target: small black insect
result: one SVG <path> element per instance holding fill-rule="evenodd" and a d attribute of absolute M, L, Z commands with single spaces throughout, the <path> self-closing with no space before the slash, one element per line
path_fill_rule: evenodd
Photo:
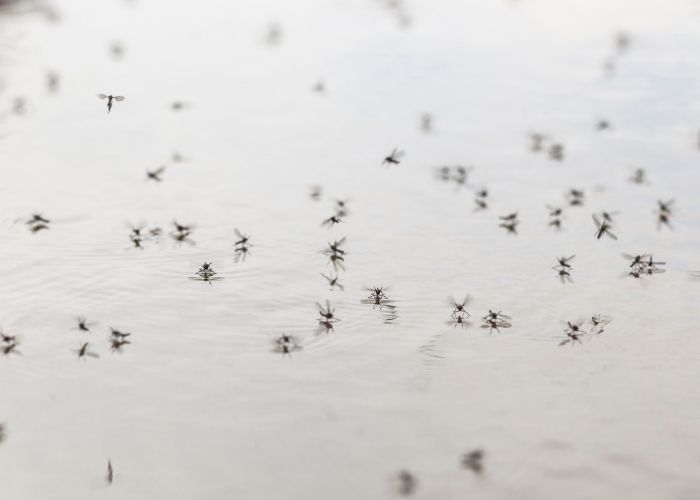
<path fill-rule="evenodd" d="M 417 480 L 414 475 L 410 472 L 406 470 L 401 470 L 397 475 L 397 489 L 399 494 L 403 496 L 409 496 L 413 494 L 417 488 Z"/>
<path fill-rule="evenodd" d="M 568 257 L 557 257 L 556 259 L 558 263 L 558 264 L 553 267 L 553 269 L 563 268 L 568 269 L 572 269 L 572 266 L 570 265 L 570 261 L 574 259 L 576 255 L 572 255 Z"/>
<path fill-rule="evenodd" d="M 316 301 L 316 305 L 322 322 L 324 320 L 329 322 L 340 321 L 334 314 L 335 308 L 332 308 L 328 300 L 325 300 L 325 307 Z"/>
<path fill-rule="evenodd" d="M 327 219 L 323 220 L 321 224 L 322 227 L 328 227 L 329 229 L 335 225 L 336 224 L 344 222 L 337 215 L 333 215 Z"/>
<path fill-rule="evenodd" d="M 453 297 L 448 298 L 449 303 L 453 308 L 452 317 L 456 319 L 456 316 L 466 316 L 466 318 L 470 317 L 470 314 L 466 311 L 465 306 L 470 302 L 471 298 L 469 295 L 465 295 L 465 296 L 461 302 L 459 302 Z"/>
<path fill-rule="evenodd" d="M 92 323 L 88 323 L 85 317 L 78 317 L 77 322 L 78 320 L 78 324 L 77 329 L 83 332 L 87 332 L 88 333 L 91 331 L 90 328 L 94 324 Z"/>
<path fill-rule="evenodd" d="M 499 328 L 508 328 L 512 326 L 512 324 L 506 321 L 502 320 L 486 319 L 481 326 L 481 328 L 490 328 L 489 334 L 495 329 L 499 333 L 501 333 Z"/>
<path fill-rule="evenodd" d="M 551 145 L 548 151 L 549 159 L 556 161 L 562 161 L 564 157 L 564 148 L 563 144 L 557 143 Z"/>
<path fill-rule="evenodd" d="M 106 476 L 106 480 L 108 484 L 112 484 L 113 482 L 114 476 L 113 467 L 110 459 L 108 459 L 107 472 Z"/>
<path fill-rule="evenodd" d="M 470 470 L 476 474 L 481 474 L 483 471 L 483 460 L 486 453 L 481 449 L 476 449 L 471 451 L 470 451 L 463 454 L 461 462 L 462 466 L 467 469 Z"/>
<path fill-rule="evenodd" d="M 89 356 L 90 357 L 97 358 L 100 356 L 99 355 L 89 350 L 88 351 L 89 343 L 90 342 L 84 342 L 79 349 L 73 351 L 77 353 L 79 359 L 84 359 Z"/>
<path fill-rule="evenodd" d="M 114 101 L 118 102 L 126 100 L 124 96 L 117 96 L 101 94 L 97 94 L 98 98 L 103 99 L 107 99 L 107 105 L 108 113 L 110 113 L 113 105 L 113 101 Z"/>
<path fill-rule="evenodd" d="M 234 246 L 244 246 L 249 245 L 249 235 L 245 235 L 240 232 L 237 228 L 234 228 L 234 232 L 236 236 L 239 240 L 235 241 Z"/>
<path fill-rule="evenodd" d="M 386 156 L 383 161 L 382 164 L 388 164 L 386 165 L 396 164 L 396 165 L 400 164 L 400 158 L 404 155 L 404 151 L 400 151 L 396 148 L 394 148 L 390 155 Z"/>
<path fill-rule="evenodd" d="M 344 291 L 344 289 L 343 285 L 339 282 L 339 278 L 337 275 L 333 277 L 329 277 L 323 273 L 319 273 L 328 281 L 328 283 L 332 290 L 337 287 L 338 288 L 342 291 Z"/>
<path fill-rule="evenodd" d="M 164 172 L 166 167 L 164 166 L 160 166 L 160 167 L 154 170 L 147 170 L 146 172 L 147 176 L 147 180 L 152 180 L 156 182 L 161 182 L 162 180 L 161 176 Z"/>
<path fill-rule="evenodd" d="M 597 229 L 595 235 L 597 239 L 601 239 L 602 235 L 606 235 L 614 240 L 618 240 L 617 236 L 613 234 L 610 230 L 613 226 L 608 222 L 604 220 L 602 222 L 597 215 L 593 213 L 592 217 L 595 225 Z"/>
<path fill-rule="evenodd" d="M 301 350 L 302 348 L 298 341 L 296 337 L 291 335 L 283 334 L 279 337 L 273 341 L 273 351 L 291 357 L 291 353 L 298 350 Z"/>

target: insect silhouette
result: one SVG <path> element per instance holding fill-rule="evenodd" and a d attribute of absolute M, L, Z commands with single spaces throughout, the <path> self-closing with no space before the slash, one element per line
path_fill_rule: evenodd
<path fill-rule="evenodd" d="M 338 269 L 346 270 L 346 268 L 344 264 L 344 257 L 341 255 L 337 253 L 331 253 L 329 256 L 329 262 L 337 273 Z"/>
<path fill-rule="evenodd" d="M 12 342 L 10 343 L 6 343 L 1 347 L 3 355 L 16 354 L 21 354 L 18 349 L 19 345 L 17 342 Z"/>
<path fill-rule="evenodd" d="M 322 221 L 321 225 L 322 227 L 326 227 L 330 229 L 332 227 L 336 224 L 344 222 L 336 215 L 334 215 Z"/>
<path fill-rule="evenodd" d="M 544 134 L 538 133 L 532 133 L 529 135 L 530 141 L 530 146 L 529 148 L 531 151 L 536 153 L 542 151 L 546 137 Z"/>
<path fill-rule="evenodd" d="M 397 480 L 398 484 L 397 489 L 399 494 L 403 496 L 409 496 L 413 494 L 417 488 L 417 480 L 414 475 L 410 472 L 406 470 L 401 470 L 397 475 Z"/>
<path fill-rule="evenodd" d="M 338 288 L 342 291 L 344 291 L 344 289 L 343 285 L 339 282 L 339 278 L 337 275 L 333 277 L 329 277 L 323 273 L 319 273 L 328 281 L 328 283 L 332 290 L 337 287 Z"/>
<path fill-rule="evenodd" d="M 558 161 L 562 161 L 564 157 L 564 148 L 563 144 L 558 143 L 551 145 L 548 151 L 548 155 L 551 160 Z"/>
<path fill-rule="evenodd" d="M 77 353 L 79 359 L 86 359 L 89 355 L 89 357 L 98 358 L 99 356 L 98 354 L 93 352 L 88 349 L 89 347 L 89 342 L 84 342 L 79 349 L 73 351 Z"/>
<path fill-rule="evenodd" d="M 569 271 L 563 268 L 556 269 L 555 267 L 555 269 L 560 280 L 562 284 L 571 283 L 575 282 L 574 281 Z"/>
<path fill-rule="evenodd" d="M 89 333 L 91 331 L 90 327 L 94 325 L 94 323 L 88 323 L 85 317 L 78 317 L 77 321 L 78 321 L 77 329 L 83 332 Z"/>
<path fill-rule="evenodd" d="M 374 300 L 377 305 L 383 300 L 387 300 L 388 296 L 384 292 L 384 287 L 378 287 L 374 286 L 365 288 L 371 292 L 371 293 L 367 299 Z"/>
<path fill-rule="evenodd" d="M 607 130 L 611 129 L 612 125 L 611 124 L 608 120 L 602 119 L 603 120 L 599 120 L 596 124 L 596 130 L 601 131 Z"/>
<path fill-rule="evenodd" d="M 453 329 L 460 325 L 463 329 L 465 327 L 463 326 L 468 324 L 468 316 L 467 316 L 463 314 L 456 314 L 456 316 L 453 312 L 453 316 L 448 322 L 447 320 L 447 324 L 453 326 Z"/>
<path fill-rule="evenodd" d="M 481 474 L 483 471 L 483 461 L 485 454 L 482 449 L 476 449 L 465 453 L 462 457 L 461 463 L 464 468 L 470 470 L 476 474 Z"/>
<path fill-rule="evenodd" d="M 566 338 L 559 343 L 559 347 L 567 344 L 570 343 L 573 345 L 576 343 L 582 344 L 581 340 L 580 339 L 581 334 L 578 333 L 568 332 L 569 331 L 565 332 Z"/>
<path fill-rule="evenodd" d="M 597 229 L 594 234 L 597 239 L 601 239 L 602 236 L 605 235 L 617 241 L 618 237 L 609 230 L 613 227 L 610 223 L 605 220 L 601 221 L 599 217 L 595 214 L 593 214 L 592 217 L 594 223 Z"/>
<path fill-rule="evenodd" d="M 197 276 L 191 277 L 190 279 L 207 282 L 212 286 L 212 281 L 223 279 L 221 277 L 217 277 L 212 265 L 212 263 L 204 262 L 196 273 Z"/>
<path fill-rule="evenodd" d="M 108 484 L 112 484 L 114 476 L 113 467 L 110 459 L 108 459 L 107 472 L 106 476 L 106 480 Z"/>
<path fill-rule="evenodd" d="M 600 314 L 596 314 L 591 317 L 591 325 L 592 323 L 591 332 L 594 333 L 599 334 L 604 332 L 604 327 L 608 325 L 614 318 Z"/>
<path fill-rule="evenodd" d="M 336 240 L 332 243 L 328 242 L 328 249 L 323 251 L 327 254 L 335 254 L 344 255 L 347 253 L 341 248 L 346 241 L 345 236 L 339 240 Z"/>
<path fill-rule="evenodd" d="M 132 335 L 131 334 L 131 333 L 126 332 L 122 332 L 119 330 L 110 327 L 111 332 L 110 333 L 111 337 L 118 339 L 123 340 Z"/>
<path fill-rule="evenodd" d="M 249 245 L 249 235 L 245 235 L 240 232 L 237 228 L 234 228 L 234 232 L 235 234 L 238 239 L 239 240 L 235 241 L 234 246 L 244 246 Z"/>
<path fill-rule="evenodd" d="M 323 189 L 322 191 L 322 187 L 318 185 L 315 185 L 310 188 L 309 192 L 309 196 L 312 200 L 317 201 L 321 200 Z"/>
<path fill-rule="evenodd" d="M 421 115 L 420 127 L 421 131 L 425 133 L 429 133 L 432 132 L 433 128 L 432 121 L 432 117 L 429 113 L 425 113 Z"/>
<path fill-rule="evenodd" d="M 665 212 L 669 214 L 671 214 L 673 209 L 672 210 L 672 206 L 676 200 L 672 199 L 668 201 L 657 200 L 658 206 L 658 210 L 661 212 Z"/>
<path fill-rule="evenodd" d="M 461 302 L 458 302 L 453 296 L 448 299 L 450 304 L 453 308 L 452 317 L 456 319 L 457 316 L 466 316 L 467 319 L 471 315 L 466 311 L 465 306 L 469 303 L 471 299 L 469 295 L 465 295 L 465 296 Z"/>
<path fill-rule="evenodd" d="M 44 217 L 39 213 L 33 213 L 26 223 L 32 233 L 36 233 L 42 230 L 49 229 L 50 220 Z"/>
<path fill-rule="evenodd" d="M 624 253 L 620 254 L 626 259 L 631 261 L 630 265 L 628 266 L 631 268 L 636 266 L 643 265 L 642 261 L 648 257 L 650 256 L 646 254 L 636 255 L 635 256 Z"/>
<path fill-rule="evenodd" d="M 480 327 L 485 329 L 488 328 L 490 334 L 495 329 L 499 334 L 501 333 L 500 328 L 508 328 L 512 326 L 512 324 L 504 320 L 485 319 Z"/>
<path fill-rule="evenodd" d="M 396 165 L 400 164 L 400 159 L 403 157 L 404 153 L 403 151 L 400 151 L 396 148 L 394 148 L 390 155 L 386 156 L 381 164 L 386 165 L 396 164 Z"/>
<path fill-rule="evenodd" d="M 574 259 L 576 255 L 572 255 L 568 257 L 557 257 L 556 259 L 558 263 L 558 264 L 553 267 L 553 269 L 563 268 L 568 269 L 572 269 L 572 266 L 570 265 L 570 261 Z"/>
<path fill-rule="evenodd" d="M 331 306 L 328 300 L 325 301 L 325 307 L 316 301 L 316 304 L 319 314 L 323 320 L 331 322 L 338 321 L 340 320 L 335 316 L 334 311 L 335 313 L 335 308 Z"/>
<path fill-rule="evenodd" d="M 110 347 L 113 352 L 121 352 L 123 347 L 123 346 L 131 344 L 132 343 L 128 340 L 124 340 L 116 338 L 111 338 L 110 341 Z"/>
<path fill-rule="evenodd" d="M 152 171 L 148 170 L 146 172 L 147 176 L 147 180 L 152 180 L 156 182 L 161 182 L 162 178 L 161 177 L 165 170 L 165 166 L 162 166 Z"/>
<path fill-rule="evenodd" d="M 511 318 L 510 316 L 503 314 L 500 310 L 497 312 L 495 312 L 489 309 L 488 314 L 483 317 L 482 319 L 486 321 L 487 320 L 510 320 Z"/>
<path fill-rule="evenodd" d="M 474 212 L 484 210 L 488 209 L 488 189 L 483 188 L 476 191 L 474 200 L 476 205 Z"/>
<path fill-rule="evenodd" d="M 101 100 L 107 99 L 107 105 L 108 113 L 110 113 L 113 105 L 113 101 L 117 102 L 124 101 L 126 97 L 122 96 L 117 96 L 101 94 L 97 94 L 98 98 L 103 99 Z"/>
<path fill-rule="evenodd" d="M 291 357 L 291 353 L 298 350 L 301 350 L 302 348 L 298 341 L 296 337 L 291 335 L 284 334 L 277 338 L 273 342 L 273 351 Z"/>
<path fill-rule="evenodd" d="M 498 225 L 506 230 L 508 234 L 516 234 L 517 236 L 517 229 L 518 221 L 512 221 L 508 222 L 504 222 Z"/>
<path fill-rule="evenodd" d="M 551 217 L 559 217 L 563 215 L 563 209 L 559 207 L 554 207 L 549 205 L 545 205 L 548 210 L 550 218 Z"/>
<path fill-rule="evenodd" d="M 239 262 L 245 262 L 247 255 L 248 257 L 249 247 L 244 245 L 242 245 L 234 248 L 234 262 L 238 263 Z"/>
<path fill-rule="evenodd" d="M 566 192 L 566 197 L 570 206 L 582 206 L 584 203 L 585 193 L 581 190 L 573 188 Z"/>
<path fill-rule="evenodd" d="M 319 320 L 319 324 L 316 330 L 316 334 L 318 334 L 334 332 L 334 326 L 333 322 L 328 320 L 322 319 L 323 320 Z"/>
<path fill-rule="evenodd" d="M 639 168 L 635 169 L 632 175 L 629 179 L 629 181 L 635 184 L 645 184 L 646 182 L 646 171 L 642 168 Z"/>

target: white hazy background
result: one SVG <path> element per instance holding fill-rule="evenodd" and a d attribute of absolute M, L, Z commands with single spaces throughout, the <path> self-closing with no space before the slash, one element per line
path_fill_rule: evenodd
<path fill-rule="evenodd" d="M 20 337 L 22 356 L 0 357 L 0 417 L 8 436 L 0 446 L 0 496 L 3 500 L 372 499 L 397 497 L 395 475 L 404 468 L 416 475 L 418 499 L 694 499 L 700 497 L 699 287 L 700 211 L 697 135 L 700 125 L 700 1 L 445 0 L 404 2 L 411 24 L 402 28 L 386 3 L 369 0 L 227 1 L 68 0 L 52 4 L 60 19 L 52 22 L 40 13 L 0 17 L 0 329 Z M 499 308 L 514 318 L 500 336 L 477 327 L 451 328 L 448 295 L 474 297 L 467 308 L 474 318 Z M 196 224 L 195 246 L 177 245 L 168 238 L 130 249 L 128 222 L 168 228 L 173 219 Z M 443 165 L 474 165 L 470 183 L 490 189 L 490 210 L 474 214 L 473 190 L 440 183 L 433 168 Z M 579 345 L 557 346 L 564 337 L 561 321 L 589 317 L 596 312 L 614 317 L 605 333 Z M 321 252 L 327 241 L 347 236 L 345 292 L 330 291 L 319 273 L 331 271 Z M 623 277 L 628 264 L 619 254 L 649 252 L 667 263 L 668 273 L 640 281 Z M 550 230 L 545 204 L 562 205 L 568 188 L 585 189 L 585 207 L 567 209 L 563 232 Z M 528 132 L 543 131 L 566 145 L 561 164 L 528 151 Z M 387 286 L 399 318 L 385 324 L 385 313 L 362 303 L 367 285 Z M 593 239 L 592 211 L 618 210 L 618 241 Z M 316 335 L 315 301 L 330 300 L 341 320 L 333 334 Z M 288 359 L 272 352 L 272 341 L 284 332 L 298 336 L 304 348 Z M 672 230 L 656 231 L 656 200 L 676 198 Z M 332 230 L 319 227 L 337 199 L 349 199 L 350 216 Z M 483 477 L 460 467 L 461 453 L 481 446 L 486 452 Z M 574 254 L 574 284 L 562 285 L 551 268 L 557 256 Z M 633 41 L 608 77 L 602 63 L 615 54 L 614 35 L 624 29 Z M 233 261 L 234 226 L 249 234 L 254 245 L 246 262 Z M 109 351 L 108 326 L 132 332 L 131 343 L 120 355 Z M 210 285 L 188 279 L 205 260 L 225 278 Z M 23 221 L 36 210 L 52 220 L 51 229 L 31 235 Z M 498 227 L 498 216 L 516 211 L 522 220 L 517 237 Z M 402 164 L 386 169 L 379 163 L 395 146 L 407 152 Z M 79 360 L 72 351 L 88 340 L 101 358 Z M 264 42 L 270 23 L 281 26 L 282 43 L 274 48 Z M 125 94 L 109 115 L 96 93 Z M 145 170 L 168 164 L 162 183 L 145 182 Z M 646 168 L 650 183 L 639 186 L 627 181 L 636 166 Z M 98 322 L 89 335 L 73 330 L 78 315 Z M 60 90 L 48 94 L 45 75 L 50 70 L 60 73 Z M 419 131 L 420 116 L 427 111 L 435 117 L 432 134 Z M 124 59 L 115 62 L 108 51 L 113 40 L 125 45 Z M 26 115 L 11 114 L 13 98 L 27 98 Z M 114 485 L 104 483 L 108 457 L 115 467 Z M 312 184 L 324 186 L 320 202 L 307 197 Z M 613 123 L 610 132 L 593 130 L 600 118 Z M 189 161 L 167 164 L 175 149 Z M 169 108 L 176 99 L 190 105 L 177 113 Z M 327 93 L 310 91 L 322 79 Z"/>

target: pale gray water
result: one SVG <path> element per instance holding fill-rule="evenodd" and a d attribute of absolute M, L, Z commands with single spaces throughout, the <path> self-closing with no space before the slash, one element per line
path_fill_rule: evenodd
<path fill-rule="evenodd" d="M 20 337 L 21 356 L 0 357 L 0 418 L 7 438 L 0 445 L 0 498 L 12 500 L 152 499 L 372 499 L 397 497 L 395 475 L 406 468 L 418 479 L 414 498 L 553 499 L 692 499 L 700 497 L 700 418 L 698 310 L 700 228 L 698 118 L 700 2 L 558 0 L 405 2 L 413 23 L 405 30 L 380 1 L 208 1 L 57 1 L 58 23 L 37 14 L 0 17 L 0 329 Z M 128 221 L 169 229 L 172 219 L 195 224 L 195 246 L 177 245 L 167 236 L 130 249 Z M 490 209 L 474 214 L 473 191 L 437 181 L 434 166 L 472 164 L 471 185 L 489 187 Z M 589 317 L 596 312 L 614 317 L 604 333 L 577 345 L 562 345 L 563 321 Z M 321 251 L 327 241 L 347 236 L 345 291 L 330 291 L 319 273 L 332 271 Z M 621 277 L 628 265 L 619 254 L 649 252 L 667 263 L 667 273 L 641 280 Z M 586 190 L 585 207 L 567 209 L 563 232 L 548 229 L 546 204 L 562 204 L 565 191 L 574 187 Z M 562 163 L 528 152 L 528 132 L 542 130 L 566 145 Z M 592 211 L 618 210 L 617 241 L 593 239 Z M 397 308 L 395 321 L 364 303 L 367 285 L 386 286 Z M 451 309 L 445 297 L 467 294 L 474 324 L 465 329 L 446 325 Z M 623 28 L 633 38 L 613 77 L 604 76 L 602 62 L 614 53 L 614 34 Z M 331 300 L 340 319 L 334 333 L 317 335 L 315 301 Z M 477 324 L 490 307 L 511 314 L 513 327 L 491 335 Z M 676 198 L 672 230 L 657 231 L 654 212 L 657 200 Z M 304 348 L 288 358 L 272 352 L 272 341 L 284 332 L 298 336 Z M 551 268 L 557 256 L 575 254 L 573 284 L 562 285 Z M 486 451 L 483 477 L 459 467 L 462 453 L 480 447 Z M 249 234 L 254 245 L 246 262 L 234 263 L 234 226 Z M 334 198 L 349 198 L 349 217 L 331 230 L 318 225 L 333 213 Z M 108 347 L 109 326 L 132 332 L 132 344 L 116 355 Z M 52 220 L 51 229 L 31 235 L 23 221 L 36 210 Z M 209 284 L 188 280 L 205 260 L 225 279 Z M 498 227 L 498 217 L 517 210 L 522 222 L 515 237 Z M 380 161 L 396 146 L 407 152 L 400 165 L 384 169 Z M 263 37 L 273 21 L 281 26 L 281 45 L 268 47 Z M 89 340 L 99 359 L 78 360 L 72 350 Z M 640 187 L 627 181 L 636 166 L 646 167 L 650 182 Z M 145 170 L 168 163 L 162 183 L 145 182 Z M 125 95 L 108 116 L 99 92 Z M 61 73 L 59 92 L 46 92 L 45 71 Z M 89 335 L 73 329 L 77 315 L 98 323 Z M 125 48 L 123 61 L 112 60 L 108 48 L 117 39 Z M 434 114 L 433 134 L 418 129 L 423 112 Z M 27 97 L 25 116 L 10 113 L 15 96 Z M 114 484 L 104 483 L 108 457 L 115 467 Z M 313 184 L 324 187 L 320 202 L 307 197 Z M 593 125 L 605 117 L 614 129 L 596 133 Z M 310 90 L 320 78 L 328 89 L 324 96 Z M 175 99 L 191 105 L 178 113 L 169 109 Z M 190 161 L 169 163 L 175 149 Z"/>

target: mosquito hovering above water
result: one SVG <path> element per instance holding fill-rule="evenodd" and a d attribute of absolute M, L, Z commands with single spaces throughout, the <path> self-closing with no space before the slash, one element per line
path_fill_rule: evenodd
<path fill-rule="evenodd" d="M 610 230 L 613 226 L 605 220 L 601 221 L 599 217 L 595 214 L 593 214 L 592 217 L 597 229 L 595 235 L 597 239 L 601 239 L 602 235 L 606 235 L 615 240 L 618 240 L 617 236 L 613 234 Z"/>
<path fill-rule="evenodd" d="M 103 99 L 107 99 L 107 105 L 108 113 L 110 113 L 113 103 L 113 101 L 124 101 L 126 97 L 122 96 L 117 96 L 101 94 L 97 94 L 98 98 Z"/>
<path fill-rule="evenodd" d="M 398 165 L 400 162 L 400 158 L 404 155 L 404 151 L 400 151 L 396 148 L 394 148 L 390 155 L 384 158 L 382 164 L 394 164 Z"/>

